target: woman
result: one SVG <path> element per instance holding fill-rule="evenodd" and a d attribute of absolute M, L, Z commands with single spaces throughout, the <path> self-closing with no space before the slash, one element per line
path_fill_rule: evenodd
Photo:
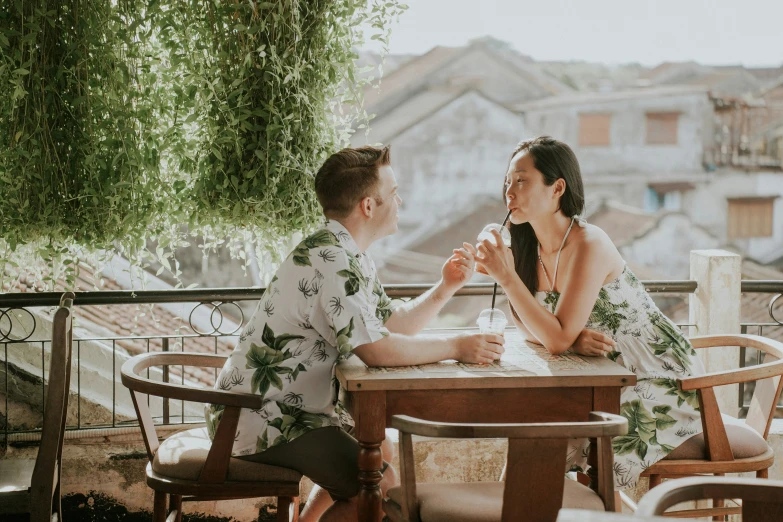
<path fill-rule="evenodd" d="M 484 240 L 476 251 L 467 246 L 462 251 L 467 260 L 473 260 L 502 286 L 508 298 L 516 325 L 530 341 L 542 344 L 551 354 L 561 354 L 570 348 L 583 355 L 605 355 L 636 374 L 638 385 L 622 389 L 620 413 L 629 420 L 629 433 L 613 440 L 615 483 L 618 489 L 633 488 L 644 469 L 664 457 L 691 436 L 702 431 L 696 393 L 678 390 L 676 379 L 705 372 L 693 348 L 673 323 L 662 314 L 625 262 L 605 232 L 580 218 L 584 203 L 583 185 L 578 162 L 572 150 L 565 144 L 549 137 L 541 137 L 519 143 L 514 151 L 505 180 L 504 193 L 510 216 L 511 246 L 506 248 L 495 231 L 495 242 Z M 587 442 L 579 440 L 569 446 L 569 468 L 586 470 Z"/>

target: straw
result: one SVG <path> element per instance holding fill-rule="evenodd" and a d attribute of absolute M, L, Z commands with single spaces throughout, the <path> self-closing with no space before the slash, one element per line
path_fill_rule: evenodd
<path fill-rule="evenodd" d="M 494 284 L 492 298 L 492 302 L 491 306 L 490 313 L 489 323 L 492 324 L 492 319 L 494 312 L 496 297 L 496 295 L 498 284 L 496 281 Z M 509 210 L 501 226 L 501 228 L 506 226 L 512 210 Z"/>

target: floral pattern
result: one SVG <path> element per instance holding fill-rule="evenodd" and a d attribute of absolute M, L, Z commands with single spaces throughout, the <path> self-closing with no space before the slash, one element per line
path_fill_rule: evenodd
<path fill-rule="evenodd" d="M 695 391 L 682 391 L 676 381 L 685 376 L 704 374 L 704 369 L 693 348 L 677 327 L 662 314 L 631 270 L 626 266 L 621 276 L 602 287 L 586 327 L 610 335 L 616 342 L 615 349 L 606 356 L 637 374 L 637 385 L 623 389 L 621 396 L 621 413 L 629 422 L 628 434 L 614 439 L 613 446 L 615 457 L 614 473 L 616 489 L 634 488 L 641 473 L 648 467 L 664 457 L 689 437 L 701 431 L 698 399 Z M 588 440 L 573 440 L 569 445 L 568 469 L 588 470 L 587 461 Z M 536 296 L 540 303 L 553 313 L 560 296 L 558 292 L 538 292 Z"/>
<path fill-rule="evenodd" d="M 264 398 L 261 409 L 241 411 L 232 454 L 238 456 L 261 452 L 271 447 L 288 442 L 313 429 L 354 423 L 339 401 L 339 383 L 333 375 L 336 362 L 351 356 L 355 347 L 376 341 L 389 334 L 384 325 L 392 314 L 391 301 L 384 291 L 371 258 L 361 252 L 347 230 L 338 221 L 328 221 L 324 227 L 302 241 L 283 263 L 270 283 L 253 316 L 240 334 L 239 343 L 226 362 L 217 379 L 216 389 L 256 394 Z M 209 436 L 214 437 L 224 410 L 221 405 L 206 405 L 205 415 Z"/>

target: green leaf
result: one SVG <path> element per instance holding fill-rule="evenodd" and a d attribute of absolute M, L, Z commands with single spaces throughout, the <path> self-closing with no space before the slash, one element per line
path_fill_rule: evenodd
<path fill-rule="evenodd" d="M 265 322 L 262 335 L 262 340 L 266 346 L 273 348 L 275 347 L 275 336 L 273 331 L 269 325 Z"/>

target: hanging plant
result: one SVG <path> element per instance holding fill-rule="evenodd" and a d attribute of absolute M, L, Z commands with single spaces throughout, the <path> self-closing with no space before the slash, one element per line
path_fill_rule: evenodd
<path fill-rule="evenodd" d="M 138 0 L 15 0 L 12 6 L 0 7 L 0 84 L 11 96 L 0 96 L 0 226 L 0 278 L 39 255 L 56 275 L 92 253 L 119 251 L 141 268 L 154 260 L 178 276 L 172 252 L 193 237 L 202 237 L 205 251 L 227 241 L 238 258 L 249 244 L 268 259 L 276 259 L 293 232 L 311 230 L 320 215 L 311 180 L 326 155 L 347 144 L 351 129 L 366 117 L 361 109 L 361 92 L 372 77 L 356 70 L 354 50 L 363 43 L 362 26 L 371 26 L 372 38 L 388 43 L 390 22 L 407 7 L 395 1 L 329 0 L 260 2 L 232 0 L 145 2 Z"/>
<path fill-rule="evenodd" d="M 0 230 L 4 260 L 21 245 L 34 246 L 35 253 L 50 261 L 63 262 L 62 255 L 77 244 L 90 250 L 110 248 L 114 240 L 122 238 L 137 247 L 147 235 L 154 234 L 167 194 L 158 174 L 159 160 L 153 143 L 146 139 L 145 130 L 153 125 L 155 116 L 144 103 L 140 44 L 128 31 L 130 13 L 122 5 L 113 8 L 110 2 L 89 2 L 74 0 L 16 2 L 0 10 L 0 133 Z"/>

